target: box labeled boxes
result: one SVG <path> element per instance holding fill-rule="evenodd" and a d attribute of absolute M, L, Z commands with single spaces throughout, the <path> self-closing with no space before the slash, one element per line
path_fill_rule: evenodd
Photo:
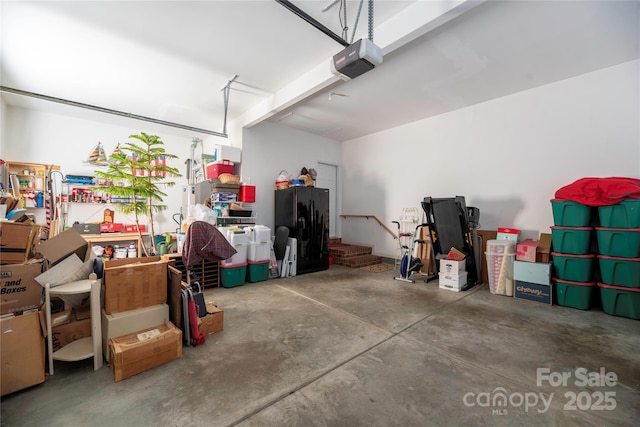
<path fill-rule="evenodd" d="M 206 302 L 207 314 L 206 316 L 198 318 L 198 327 L 200 332 L 206 335 L 209 335 L 223 330 L 224 312 L 210 302 Z"/>
<path fill-rule="evenodd" d="M 0 266 L 0 314 L 15 313 L 40 307 L 42 302 L 43 288 L 35 279 L 42 271 L 42 261 L 20 264 L 4 265 Z"/>
<path fill-rule="evenodd" d="M 548 285 L 520 281 L 516 280 L 514 298 L 527 300 L 545 304 L 552 305 L 552 284 L 546 284 Z"/>
<path fill-rule="evenodd" d="M 43 320 L 40 311 L 33 311 L 22 315 L 14 316 L 0 320 L 0 366 L 1 396 L 41 383 L 45 382 L 45 350 Z"/>
<path fill-rule="evenodd" d="M 467 281 L 467 277 L 468 273 L 466 271 L 456 275 L 451 275 L 441 274 L 438 276 L 439 282 L 439 288 L 459 292 L 466 285 Z"/>
<path fill-rule="evenodd" d="M 170 322 L 166 322 L 165 324 L 115 338 L 109 339 L 110 366 L 116 382 L 182 357 L 182 332 Z"/>
<path fill-rule="evenodd" d="M 111 314 L 166 303 L 167 293 L 167 269 L 168 261 L 158 256 L 150 257 L 107 260 L 104 264 L 103 282 L 104 294 L 104 309 L 107 314 Z"/>

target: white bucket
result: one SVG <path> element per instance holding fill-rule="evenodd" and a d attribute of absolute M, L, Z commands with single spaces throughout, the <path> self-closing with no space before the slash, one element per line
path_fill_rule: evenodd
<path fill-rule="evenodd" d="M 115 248 L 114 254 L 114 258 L 120 259 L 127 258 L 127 248 Z"/>

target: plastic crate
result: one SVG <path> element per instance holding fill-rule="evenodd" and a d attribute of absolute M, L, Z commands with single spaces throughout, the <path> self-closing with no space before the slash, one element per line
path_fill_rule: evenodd
<path fill-rule="evenodd" d="M 614 257 L 603 255 L 598 255 L 598 259 L 600 267 L 602 282 L 606 284 L 624 287 L 640 288 L 640 258 L 628 258 Z"/>
<path fill-rule="evenodd" d="M 640 289 L 627 288 L 598 283 L 600 290 L 603 311 L 607 314 L 640 320 Z"/>
<path fill-rule="evenodd" d="M 516 254 L 516 242 L 509 240 L 500 239 L 502 240 L 487 240 L 486 249 L 486 253 L 489 254 L 503 255 L 504 254 Z"/>
<path fill-rule="evenodd" d="M 600 220 L 600 226 L 611 228 L 635 228 L 640 227 L 640 199 L 627 199 L 615 205 L 597 207 Z"/>
<path fill-rule="evenodd" d="M 220 265 L 221 286 L 228 288 L 244 285 L 246 279 L 247 263 L 237 265 Z"/>
<path fill-rule="evenodd" d="M 513 269 L 515 258 L 515 254 L 504 254 L 500 255 L 487 252 L 485 253 L 487 260 L 487 269 L 489 281 L 489 289 L 492 294 L 500 295 L 513 296 Z M 515 243 L 513 242 L 513 246 L 515 249 Z"/>
<path fill-rule="evenodd" d="M 575 202 L 566 200 L 553 199 L 551 200 L 554 225 L 559 226 L 583 227 L 590 225 L 592 214 L 592 207 Z"/>
<path fill-rule="evenodd" d="M 267 281 L 269 274 L 269 260 L 264 262 L 248 262 L 246 276 L 246 281 L 251 283 L 263 281 Z"/>
<path fill-rule="evenodd" d="M 596 227 L 598 250 L 601 255 L 616 257 L 631 258 L 636 258 L 640 257 L 640 228 L 629 229 L 623 228 L 614 228 Z"/>
<path fill-rule="evenodd" d="M 593 227 L 573 227 L 551 226 L 552 236 L 552 243 L 555 250 L 560 253 L 584 255 L 589 253 Z"/>
<path fill-rule="evenodd" d="M 564 280 L 557 278 L 553 278 L 552 280 L 555 286 L 556 296 L 556 301 L 558 305 L 584 310 L 589 310 L 592 306 L 593 296 L 595 288 L 595 282 L 584 282 Z"/>
<path fill-rule="evenodd" d="M 581 255 L 565 254 L 564 253 L 552 252 L 552 259 L 555 275 L 558 279 L 580 282 L 590 282 L 592 279 L 595 256 L 594 254 Z"/>

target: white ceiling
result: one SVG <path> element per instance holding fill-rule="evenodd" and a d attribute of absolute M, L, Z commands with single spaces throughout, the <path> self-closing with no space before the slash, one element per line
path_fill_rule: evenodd
<path fill-rule="evenodd" d="M 8 87 L 222 133 L 224 120 L 223 87 L 237 74 L 237 80 L 231 84 L 228 121 L 247 127 L 267 119 L 342 141 L 631 60 L 640 58 L 640 2 L 636 1 L 374 1 L 374 42 L 384 50 L 384 64 L 352 81 L 343 82 L 329 72 L 330 58 L 344 47 L 274 1 L 101 1 L 61 2 L 1 1 L 0 84 Z M 297 1 L 292 2 L 340 36 L 339 3 L 323 12 L 333 1 Z M 86 111 L 4 92 L 2 96 L 7 104 L 53 111 L 60 108 L 82 116 Z M 347 17 L 350 39 L 360 0 L 348 0 Z M 364 1 L 355 39 L 367 36 L 367 0 Z"/>

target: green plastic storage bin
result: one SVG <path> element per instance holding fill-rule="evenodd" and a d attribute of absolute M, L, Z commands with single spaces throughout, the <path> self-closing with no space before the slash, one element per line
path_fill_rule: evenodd
<path fill-rule="evenodd" d="M 551 253 L 555 275 L 558 279 L 580 282 L 590 282 L 592 279 L 593 267 L 595 258 L 595 254 L 577 255 L 560 253 L 556 252 Z"/>
<path fill-rule="evenodd" d="M 600 220 L 600 226 L 611 228 L 635 228 L 640 227 L 640 199 L 627 199 L 615 205 L 597 207 Z"/>
<path fill-rule="evenodd" d="M 221 283 L 223 287 L 228 288 L 239 286 L 243 285 L 245 283 L 247 267 L 246 263 L 242 264 L 228 265 L 221 264 L 220 267 Z"/>
<path fill-rule="evenodd" d="M 584 310 L 589 310 L 592 306 L 593 296 L 595 288 L 595 282 L 583 282 L 564 280 L 557 278 L 553 278 L 552 280 L 555 286 L 556 294 L 556 301 L 558 305 Z"/>
<path fill-rule="evenodd" d="M 592 214 L 592 207 L 568 200 L 553 199 L 551 200 L 554 225 L 559 226 L 584 227 L 590 225 Z"/>
<path fill-rule="evenodd" d="M 598 283 L 600 290 L 603 311 L 608 314 L 638 320 L 640 320 L 640 289 L 627 288 Z"/>
<path fill-rule="evenodd" d="M 246 281 L 252 283 L 256 282 L 265 281 L 268 279 L 269 271 L 269 261 L 259 262 L 253 262 L 249 261 L 247 266 Z"/>
<path fill-rule="evenodd" d="M 559 253 L 584 255 L 589 253 L 593 228 L 591 227 L 573 227 L 551 226 L 552 236 L 552 244 L 554 249 Z"/>
<path fill-rule="evenodd" d="M 602 255 L 627 258 L 636 258 L 640 257 L 640 228 L 629 229 L 621 228 L 614 228 L 596 227 L 596 232 L 598 247 L 598 252 Z"/>
<path fill-rule="evenodd" d="M 628 258 L 614 257 L 603 255 L 598 255 L 598 259 L 603 283 L 616 286 L 636 288 L 640 288 L 640 258 Z"/>

